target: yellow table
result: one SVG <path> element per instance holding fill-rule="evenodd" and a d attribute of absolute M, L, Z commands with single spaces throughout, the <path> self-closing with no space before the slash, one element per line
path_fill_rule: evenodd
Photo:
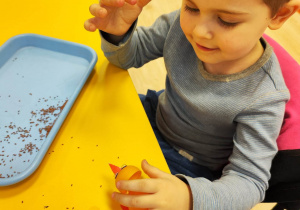
<path fill-rule="evenodd" d="M 75 42 L 87 45 L 95 49 L 98 55 L 98 62 L 61 128 L 53 142 L 47 154 L 38 169 L 30 177 L 19 183 L 5 187 L 0 187 L 0 209 L 11 210 L 28 209 L 32 210 L 43 209 L 53 209 L 57 210 L 68 209 L 91 210 L 119 209 L 119 206 L 110 199 L 112 192 L 116 190 L 114 183 L 114 176 L 109 167 L 108 162 L 116 165 L 131 164 L 140 167 L 141 160 L 146 159 L 152 164 L 169 173 L 168 168 L 143 109 L 128 73 L 108 63 L 101 52 L 99 33 L 86 32 L 83 27 L 84 21 L 90 17 L 88 9 L 90 4 L 97 2 L 87 0 L 83 1 L 59 0 L 46 1 L 40 0 L 16 1 L 1 1 L 0 6 L 1 21 L 0 26 L 0 45 L 13 36 L 24 33 L 34 33 Z"/>

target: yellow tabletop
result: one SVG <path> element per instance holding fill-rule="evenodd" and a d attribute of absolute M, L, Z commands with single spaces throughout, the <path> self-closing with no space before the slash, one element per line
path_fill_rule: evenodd
<path fill-rule="evenodd" d="M 83 89 L 79 95 L 41 164 L 35 172 L 25 180 L 13 185 L 0 188 L 0 209 L 10 210 L 28 209 L 32 210 L 43 209 L 53 209 L 57 210 L 66 209 L 93 210 L 119 209 L 119 205 L 111 201 L 111 193 L 116 190 L 113 174 L 108 164 L 111 163 L 120 166 L 124 164 L 140 166 L 142 159 L 147 159 L 149 163 L 156 166 L 164 171 L 169 172 L 168 168 L 128 73 L 108 63 L 100 49 L 100 40 L 98 32 L 92 33 L 84 31 L 83 24 L 90 15 L 88 9 L 90 4 L 97 3 L 89 0 L 82 1 L 60 0 L 45 1 L 39 0 L 16 1 L 1 1 L 0 6 L 1 21 L 0 26 L 0 46 L 7 40 L 16 35 L 26 33 L 34 33 L 84 44 L 93 48 L 98 53 L 98 62 Z"/>

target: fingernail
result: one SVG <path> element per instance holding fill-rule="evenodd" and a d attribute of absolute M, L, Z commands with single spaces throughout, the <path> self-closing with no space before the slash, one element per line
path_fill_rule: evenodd
<path fill-rule="evenodd" d="M 117 188 L 121 187 L 120 186 L 120 182 L 117 182 L 116 185 Z"/>
<path fill-rule="evenodd" d="M 115 197 L 115 192 L 113 192 L 111 197 L 114 199 Z"/>

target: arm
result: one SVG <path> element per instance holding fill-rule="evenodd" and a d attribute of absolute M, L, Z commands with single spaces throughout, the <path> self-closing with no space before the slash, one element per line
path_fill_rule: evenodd
<path fill-rule="evenodd" d="M 133 32 L 136 25 L 136 21 L 144 6 L 148 4 L 151 0 L 100 0 L 100 4 L 94 4 L 90 6 L 90 12 L 94 17 L 85 21 L 84 26 L 86 30 L 91 31 L 100 30 L 102 39 L 101 41 L 102 49 L 110 62 L 122 68 L 126 69 L 130 67 L 139 67 L 149 61 L 162 56 L 163 47 L 165 38 L 170 26 L 170 20 L 172 23 L 172 15 L 166 16 L 168 15 L 163 16 L 157 20 L 153 26 L 149 28 L 141 27 L 134 34 Z"/>
<path fill-rule="evenodd" d="M 149 175 L 150 179 L 137 180 L 131 181 L 122 181 L 116 185 L 119 189 L 149 193 L 148 195 L 121 195 L 117 193 L 113 193 L 113 198 L 125 206 L 142 208 L 159 209 L 203 209 L 207 210 L 216 209 L 250 209 L 255 205 L 263 200 L 270 176 L 270 169 L 272 160 L 277 151 L 276 139 L 279 133 L 282 123 L 286 100 L 289 96 L 288 90 L 283 90 L 266 94 L 258 99 L 245 109 L 236 117 L 237 127 L 237 131 L 234 137 L 234 146 L 232 154 L 229 159 L 229 164 L 224 168 L 222 177 L 218 180 L 212 182 L 204 178 L 193 178 L 182 175 L 176 175 L 184 182 L 181 182 L 172 175 L 161 172 L 156 168 L 147 166 L 142 166 L 145 173 Z M 186 186 L 185 182 L 189 183 Z"/>
<path fill-rule="evenodd" d="M 193 196 L 193 203 L 194 209 L 250 209 L 255 205 L 264 199 L 265 191 L 268 187 L 268 181 L 270 177 L 270 169 L 272 160 L 277 151 L 277 147 L 276 140 L 282 125 L 282 121 L 285 107 L 285 103 L 288 98 L 288 91 L 279 91 L 274 93 L 270 93 L 258 99 L 251 105 L 240 113 L 236 118 L 237 126 L 237 130 L 233 140 L 234 144 L 233 152 L 229 159 L 229 164 L 224 168 L 222 177 L 218 180 L 211 182 L 203 178 L 198 178 L 194 179 L 183 176 L 178 177 L 187 180 L 191 188 Z"/>
<path fill-rule="evenodd" d="M 146 63 L 159 57 L 163 56 L 163 51 L 165 40 L 168 34 L 170 28 L 175 18 L 178 14 L 178 10 L 169 14 L 160 16 L 151 27 L 140 27 L 136 28 L 137 21 L 133 23 L 133 24 L 126 34 L 124 35 L 118 43 L 114 42 L 112 43 L 110 42 L 113 37 L 109 34 L 101 32 L 101 46 L 104 53 L 108 60 L 115 65 L 124 69 L 127 69 L 131 67 L 140 67 Z"/>
<path fill-rule="evenodd" d="M 126 33 L 133 23 L 137 18 L 141 12 L 144 6 L 145 6 L 152 0 L 100 0 L 98 4 L 92 4 L 89 9 L 91 14 L 95 17 L 89 19 L 85 21 L 84 26 L 86 30 L 92 32 L 98 29 L 110 34 L 117 36 L 122 36 Z"/>

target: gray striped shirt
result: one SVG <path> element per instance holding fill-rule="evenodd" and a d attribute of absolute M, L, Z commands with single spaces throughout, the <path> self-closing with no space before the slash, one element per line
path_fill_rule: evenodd
<path fill-rule="evenodd" d="M 203 64 L 197 57 L 192 47 L 181 30 L 179 19 L 179 10 L 167 15 L 163 15 L 150 27 L 140 27 L 130 31 L 123 41 L 117 45 L 113 45 L 102 38 L 102 49 L 110 62 L 122 68 L 139 67 L 148 62 L 159 57 L 164 56 L 167 73 L 165 92 L 160 95 L 157 113 L 157 125 L 167 141 L 189 159 L 213 170 L 219 170 L 223 168 L 223 174 L 220 179 L 212 182 L 204 178 L 192 178 L 182 175 L 177 175 L 180 179 L 185 179 L 192 189 L 194 209 L 222 209 L 227 210 L 238 209 L 249 209 L 263 200 L 270 176 L 271 162 L 277 151 L 276 139 L 281 129 L 286 102 L 289 98 L 289 91 L 285 85 L 277 59 L 270 46 L 261 38 L 261 42 L 265 49 L 260 59 L 253 65 L 241 72 L 229 75 L 212 75 L 205 71 Z"/>

